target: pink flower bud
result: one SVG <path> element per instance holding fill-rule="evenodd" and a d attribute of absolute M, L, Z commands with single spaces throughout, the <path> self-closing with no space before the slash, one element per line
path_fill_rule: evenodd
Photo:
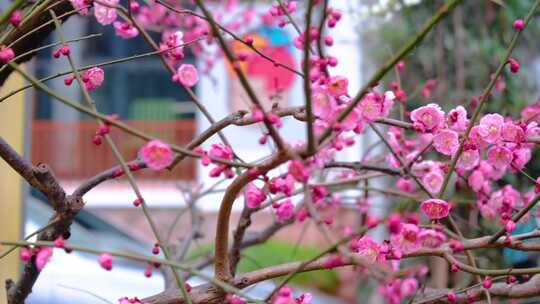
<path fill-rule="evenodd" d="M 54 242 L 54 246 L 57 248 L 64 248 L 65 246 L 65 241 L 63 237 L 61 236 L 59 236 Z"/>
<path fill-rule="evenodd" d="M 93 144 L 97 146 L 101 145 L 102 143 L 102 137 L 99 135 L 95 135 L 92 140 Z"/>
<path fill-rule="evenodd" d="M 483 282 L 482 286 L 486 289 L 490 289 L 492 286 L 492 281 L 491 277 L 487 276 L 486 276 Z"/>
<path fill-rule="evenodd" d="M 516 19 L 513 24 L 514 29 L 517 30 L 523 30 L 524 26 L 525 25 L 523 20 L 521 19 Z"/>
<path fill-rule="evenodd" d="M 453 292 L 451 291 L 447 293 L 447 298 L 450 303 L 455 303 L 457 299 L 457 298 L 456 294 Z"/>
<path fill-rule="evenodd" d="M 101 267 L 108 271 L 109 271 L 112 269 L 113 263 L 113 258 L 111 254 L 107 253 L 103 253 L 99 255 L 98 260 L 99 263 Z"/>
<path fill-rule="evenodd" d="M 66 76 L 68 77 L 64 78 L 64 83 L 66 86 L 70 86 L 74 80 L 76 78 L 72 76 Z"/>
<path fill-rule="evenodd" d="M 13 11 L 10 17 L 9 21 L 14 27 L 18 27 L 20 24 L 22 20 L 22 14 L 20 10 L 17 10 Z"/>
<path fill-rule="evenodd" d="M 62 55 L 66 56 L 70 55 L 70 50 L 69 46 L 66 45 L 66 46 L 61 47 L 59 50 Z"/>
<path fill-rule="evenodd" d="M 133 205 L 136 207 L 140 206 L 142 204 L 143 200 L 142 198 L 138 198 L 133 201 Z"/>
<path fill-rule="evenodd" d="M 20 254 L 20 259 L 25 262 L 29 261 L 32 255 L 31 251 L 27 248 L 26 249 L 25 247 L 21 249 Z"/>
<path fill-rule="evenodd" d="M 332 46 L 334 43 L 333 37 L 329 36 L 326 36 L 324 39 L 324 41 L 325 45 L 330 46 Z"/>
<path fill-rule="evenodd" d="M 153 270 L 153 266 L 152 264 L 148 264 L 144 272 L 144 276 L 148 278 L 150 278 L 152 276 Z"/>
<path fill-rule="evenodd" d="M 455 273 L 459 271 L 459 267 L 458 265 L 453 263 L 452 265 L 451 263 L 450 270 L 453 273 Z"/>
<path fill-rule="evenodd" d="M 516 223 L 514 221 L 510 220 L 508 220 L 505 225 L 505 228 L 506 232 L 510 233 L 516 229 Z"/>
<path fill-rule="evenodd" d="M 0 62 L 2 63 L 6 63 L 12 60 L 15 56 L 15 54 L 13 50 L 12 49 L 5 46 L 0 46 Z"/>
<path fill-rule="evenodd" d="M 509 58 L 508 61 L 511 73 L 518 73 L 520 68 L 520 65 L 518 61 L 514 58 Z"/>

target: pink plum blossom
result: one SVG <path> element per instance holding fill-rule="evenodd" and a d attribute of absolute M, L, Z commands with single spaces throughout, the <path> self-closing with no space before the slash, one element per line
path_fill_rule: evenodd
<path fill-rule="evenodd" d="M 246 205 L 250 208 L 257 208 L 265 201 L 267 196 L 266 196 L 265 192 L 258 188 L 252 183 L 249 183 L 247 187 L 245 192 L 246 200 Z"/>
<path fill-rule="evenodd" d="M 171 59 L 176 60 L 182 60 L 184 57 L 184 50 L 182 46 L 184 43 L 183 38 L 183 34 L 180 30 L 172 33 L 164 33 L 163 38 L 164 42 L 160 43 L 160 50 L 166 50 L 165 55 Z"/>
<path fill-rule="evenodd" d="M 269 189 L 270 193 L 275 194 L 279 192 L 281 192 L 288 196 L 291 196 L 294 189 L 294 184 L 295 180 L 293 176 L 290 174 L 285 175 L 287 176 L 281 177 L 275 177 L 270 180 L 269 185 Z"/>
<path fill-rule="evenodd" d="M 313 114 L 318 117 L 322 119 L 329 119 L 333 116 L 337 106 L 335 99 L 331 96 L 327 94 L 322 90 L 315 90 L 312 94 L 312 99 Z"/>
<path fill-rule="evenodd" d="M 412 252 L 416 250 L 420 247 L 420 244 L 418 235 L 420 230 L 417 225 L 407 223 L 403 224 L 399 233 L 391 235 L 391 242 L 392 246 L 404 253 L 408 253 Z"/>
<path fill-rule="evenodd" d="M 486 180 L 483 173 L 479 170 L 474 170 L 469 176 L 467 180 L 469 185 L 473 191 L 477 192 L 481 190 Z"/>
<path fill-rule="evenodd" d="M 420 207 L 424 213 L 429 219 L 436 220 L 444 218 L 448 216 L 450 209 L 450 204 L 444 200 L 438 199 L 429 199 L 422 202 Z"/>
<path fill-rule="evenodd" d="M 192 64 L 183 64 L 177 69 L 177 73 L 173 76 L 173 81 L 178 82 L 187 87 L 192 87 L 198 82 L 199 78 L 197 70 Z"/>
<path fill-rule="evenodd" d="M 443 233 L 433 229 L 423 229 L 418 235 L 420 243 L 421 243 L 423 247 L 432 248 L 436 248 L 443 244 L 446 240 L 446 236 Z"/>
<path fill-rule="evenodd" d="M 334 96 L 339 96 L 347 94 L 348 84 L 348 80 L 346 77 L 340 76 L 333 76 L 328 79 L 328 92 Z"/>
<path fill-rule="evenodd" d="M 90 6 L 86 0 L 69 0 L 72 6 L 77 10 L 80 15 L 85 16 L 89 13 L 88 12 Z"/>
<path fill-rule="evenodd" d="M 443 174 L 438 171 L 434 171 L 427 174 L 422 178 L 422 182 L 427 189 L 432 193 L 437 193 L 441 189 L 444 178 Z"/>
<path fill-rule="evenodd" d="M 473 146 L 474 148 L 479 149 L 486 147 L 488 144 L 479 133 L 480 128 L 478 125 L 473 127 L 472 128 L 468 138 L 466 140 L 466 144 L 469 145 Z"/>
<path fill-rule="evenodd" d="M 469 120 L 467 118 L 467 113 L 466 109 L 462 106 L 458 106 L 454 109 L 453 109 L 448 113 L 447 118 L 447 123 L 449 127 L 453 130 L 460 132 L 465 132 L 469 124 Z"/>
<path fill-rule="evenodd" d="M 433 143 L 436 150 L 442 154 L 451 156 L 457 151 L 459 143 L 458 136 L 456 132 L 449 129 L 438 131 L 433 138 Z"/>
<path fill-rule="evenodd" d="M 158 140 L 152 140 L 142 147 L 139 152 L 139 156 L 146 164 L 150 169 L 158 171 L 168 167 L 168 166 L 172 164 L 174 156 L 172 150 L 170 146 Z"/>
<path fill-rule="evenodd" d="M 358 106 L 361 113 L 363 119 L 367 121 L 373 121 L 379 118 L 388 116 L 389 113 L 394 103 L 394 96 L 392 92 L 388 92 L 382 95 L 376 92 L 370 92 L 363 97 Z"/>
<path fill-rule="evenodd" d="M 97 2 L 94 3 L 94 14 L 96 19 L 100 24 L 104 25 L 108 25 L 114 22 L 117 18 L 117 14 L 115 6 L 119 5 L 119 0 L 100 0 L 101 3 Z"/>
<path fill-rule="evenodd" d="M 212 144 L 209 154 L 211 157 L 224 159 L 227 160 L 232 160 L 234 155 L 232 150 L 229 146 L 222 144 Z"/>
<path fill-rule="evenodd" d="M 525 133 L 523 129 L 515 123 L 511 121 L 506 121 L 503 125 L 501 133 L 502 139 L 507 142 L 519 143 L 523 141 L 525 138 Z"/>
<path fill-rule="evenodd" d="M 101 86 L 104 80 L 104 70 L 98 67 L 93 67 L 84 72 L 82 78 L 85 86 L 87 90 L 91 91 L 96 89 Z"/>
<path fill-rule="evenodd" d="M 445 113 L 441 109 L 439 105 L 432 103 L 416 109 L 411 112 L 410 117 L 416 127 L 422 131 L 427 132 L 435 132 L 440 129 L 444 126 L 444 117 Z"/>
<path fill-rule="evenodd" d="M 395 186 L 401 191 L 409 193 L 413 192 L 415 190 L 416 186 L 415 182 L 411 179 L 399 178 Z"/>
<path fill-rule="evenodd" d="M 42 270 L 49 261 L 53 254 L 53 249 L 50 247 L 40 247 L 36 255 L 35 262 L 35 264 L 38 270 Z"/>
<path fill-rule="evenodd" d="M 289 162 L 288 168 L 288 172 L 294 177 L 296 181 L 301 182 L 306 182 L 309 178 L 309 173 L 307 169 L 302 162 L 303 161 L 297 160 L 293 160 Z"/>
<path fill-rule="evenodd" d="M 461 155 L 457 163 L 457 168 L 460 168 L 466 170 L 470 170 L 477 166 L 479 163 L 480 158 L 480 154 L 478 150 L 474 150 L 470 149 L 471 150 L 464 150 Z"/>
<path fill-rule="evenodd" d="M 138 29 L 129 23 L 125 22 L 120 22 L 116 21 L 112 24 L 115 29 L 115 34 L 125 39 L 133 38 L 137 36 L 139 33 Z"/>
<path fill-rule="evenodd" d="M 357 253 L 365 260 L 369 262 L 373 263 L 379 259 L 380 251 L 380 245 L 374 241 L 372 237 L 366 235 L 357 240 L 352 242 L 349 246 L 352 251 Z"/>
<path fill-rule="evenodd" d="M 490 148 L 489 148 L 487 152 L 488 162 L 494 167 L 498 169 L 503 169 L 508 166 L 511 162 L 513 157 L 512 151 L 509 149 L 503 146 L 494 146 Z"/>
<path fill-rule="evenodd" d="M 479 124 L 478 133 L 482 138 L 485 141 L 489 143 L 495 143 L 500 138 L 502 127 L 504 123 L 504 119 L 501 115 L 497 114 L 488 114 L 481 118 Z"/>
<path fill-rule="evenodd" d="M 526 164 L 530 161 L 532 156 L 531 151 L 530 149 L 526 148 L 520 148 L 518 149 L 514 149 L 513 152 L 512 166 L 511 167 L 512 171 L 517 171 L 513 169 L 515 169 L 520 170 L 524 168 Z"/>
<path fill-rule="evenodd" d="M 292 218 L 294 211 L 294 206 L 289 198 L 279 204 L 277 207 L 276 213 L 278 220 L 278 222 L 282 223 Z"/>

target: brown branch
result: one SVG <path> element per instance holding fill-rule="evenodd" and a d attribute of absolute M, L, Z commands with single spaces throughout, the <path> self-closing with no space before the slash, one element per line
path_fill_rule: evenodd
<path fill-rule="evenodd" d="M 15 30 L 10 31 L 2 42 L 3 45 L 8 45 L 15 41 L 20 40 L 12 46 L 12 48 L 15 54 L 21 54 L 29 51 L 41 45 L 55 29 L 51 16 L 48 11 L 48 7 L 44 7 L 39 11 L 34 13 L 34 16 L 27 21 L 23 23 Z M 69 1 L 57 0 L 50 6 L 58 16 L 63 16 L 62 21 L 68 20 L 67 19 L 74 14 L 66 14 L 74 9 Z M 3 85 L 6 80 L 13 71 L 12 67 L 6 66 L 0 73 L 0 86 Z M 17 63 L 23 63 L 28 61 L 34 57 L 36 53 L 32 53 L 16 60 Z M 28 35 L 26 34 L 39 26 L 46 23 L 48 24 L 37 31 L 35 31 Z M 27 36 L 21 40 L 18 39 L 22 36 Z"/>
<path fill-rule="evenodd" d="M 45 164 L 41 164 L 36 167 L 33 166 L 19 155 L 0 137 L 0 156 L 32 186 L 37 189 L 45 195 L 54 207 L 55 212 L 48 222 L 47 227 L 38 234 L 37 241 L 52 241 L 61 236 L 68 240 L 70 234 L 70 227 L 74 218 L 84 205 L 83 201 L 79 198 L 72 196 L 67 196 L 65 192 L 56 179 L 51 169 Z M 40 271 L 34 264 L 35 255 L 31 260 L 27 262 L 19 279 L 16 283 L 9 278 L 6 282 L 6 287 L 8 304 L 22 304 L 31 292 L 33 286 L 39 275 Z"/>

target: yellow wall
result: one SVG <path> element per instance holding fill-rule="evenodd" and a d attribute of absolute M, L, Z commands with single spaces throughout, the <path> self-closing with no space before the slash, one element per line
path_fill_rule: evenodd
<path fill-rule="evenodd" d="M 0 240 L 17 240 L 21 239 L 23 226 L 22 219 L 23 181 L 4 161 L 0 159 Z M 24 92 L 21 92 L 0 103 L 0 134 L 18 153 L 23 153 L 25 128 L 25 107 Z M 6 303 L 6 299 L 4 283 L 7 278 L 17 278 L 19 271 L 19 264 L 18 251 L 16 251 L 0 260 L 0 303 Z M 8 92 L 23 85 L 24 81 L 22 77 L 14 73 L 8 80 L 0 90 L 0 96 L 4 96 Z M 0 248 L 0 252 L 4 252 L 5 248 Z"/>

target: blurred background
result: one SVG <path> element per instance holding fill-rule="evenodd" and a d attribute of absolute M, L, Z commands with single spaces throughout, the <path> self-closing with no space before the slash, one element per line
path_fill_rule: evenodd
<path fill-rule="evenodd" d="M 476 0 L 466 1 L 438 25 L 404 61 L 406 67 L 402 73 L 390 73 L 382 80 L 385 91 L 396 81 L 407 94 L 408 109 L 432 102 L 442 105 L 446 111 L 458 105 L 469 106 L 488 83 L 511 38 L 513 20 L 524 17 L 533 1 Z M 41 92 L 29 90 L 0 105 L 0 133 L 35 164 L 48 163 L 69 193 L 84 180 L 114 165 L 116 160 L 107 145 L 95 147 L 91 141 L 97 127 L 94 120 L 60 104 Z M 157 56 L 150 56 L 143 59 L 105 66 L 105 84 L 92 94 L 101 113 L 118 114 L 123 121 L 144 131 L 176 144 L 184 145 L 208 126 L 183 89 L 172 81 Z M 344 13 L 343 21 L 331 32 L 336 42 L 327 52 L 339 59 L 340 65 L 330 72 L 348 76 L 353 94 L 383 62 L 395 53 L 445 1 L 439 0 L 391 0 L 349 1 L 334 0 L 329 3 Z M 161 291 L 167 280 L 156 270 L 150 280 L 143 275 L 146 265 L 123 261 L 115 264 L 115 271 L 107 273 L 97 265 L 95 256 L 57 253 L 40 277 L 28 302 L 32 304 L 66 302 L 87 303 L 112 302 L 122 296 L 148 296 Z M 101 184 L 84 197 L 86 205 L 73 227 L 71 242 L 103 249 L 149 254 L 155 241 L 141 211 L 131 206 L 135 196 L 124 178 Z M 216 182 L 208 177 L 208 169 L 187 158 L 171 172 L 137 172 L 136 176 L 161 234 L 173 243 L 179 243 L 192 226 L 186 207 L 191 194 Z M 522 107 L 538 102 L 540 83 L 539 22 L 532 22 L 520 41 L 514 55 L 521 63 L 520 74 L 503 73 L 486 110 L 519 117 Z M 28 189 L 3 162 L 0 167 L 0 200 L 6 209 L 0 209 L 0 238 L 19 239 L 44 225 L 52 213 L 50 204 L 35 191 Z M 69 18 L 63 33 L 70 39 L 96 33 L 104 33 L 99 37 L 70 44 L 71 52 L 78 66 L 91 65 L 151 51 L 141 37 L 125 40 L 115 37 L 112 27 L 102 27 L 90 18 Z M 285 227 L 270 242 L 247 249 L 240 265 L 241 272 L 296 259 L 308 259 L 327 244 L 315 227 L 308 222 Z M 299 290 L 315 293 L 315 303 L 368 303 L 379 303 L 375 281 L 350 279 L 357 273 L 349 269 L 297 276 L 292 282 Z M 217 120 L 235 110 L 244 107 L 247 103 L 224 61 L 216 57 L 216 64 L 195 87 L 198 97 Z M 303 105 L 301 81 L 261 62 L 250 62 L 247 68 L 249 78 L 258 83 L 258 93 L 283 106 Z M 297 66 L 301 55 L 292 47 L 293 31 L 256 25 L 249 29 L 249 34 L 258 36 L 260 46 Z M 201 236 L 192 247 L 188 257 L 193 259 L 211 253 L 220 192 L 202 197 L 196 204 L 203 217 Z M 248 160 L 258 159 L 270 151 L 257 144 L 262 129 L 255 127 L 242 128 L 230 127 L 225 132 L 239 155 Z M 53 58 L 50 50 L 43 50 L 25 67 L 40 78 L 70 70 L 67 62 Z M 536 265 L 537 256 L 491 250 L 479 253 L 481 265 Z M 449 283 L 464 284 L 473 279 L 466 275 L 448 276 L 447 265 L 431 259 L 435 270 L 429 275 L 429 286 L 445 286 Z M 463 187 L 454 192 L 459 212 L 466 224 L 478 225 L 478 214 L 469 210 L 474 195 Z M 126 159 L 134 159 L 144 142 L 115 130 L 111 133 Z M 373 203 L 382 203 L 373 212 L 383 215 L 396 209 L 406 212 L 410 205 L 392 198 L 377 197 Z M 303 125 L 292 119 L 285 119 L 281 133 L 290 143 L 304 137 Z M 46 82 L 50 87 L 73 100 L 82 100 L 77 85 L 67 86 L 59 78 Z M 374 138 L 368 134 L 340 158 L 350 160 L 359 159 Z M 357 223 L 358 211 L 355 200 L 333 220 L 344 225 Z M 263 212 L 253 218 L 250 230 L 259 231 L 273 222 L 272 214 Z M 517 190 L 527 191 L 529 184 L 522 175 L 507 175 L 501 183 L 511 183 Z M 0 275 L 17 273 L 17 257 L 0 261 Z M 264 295 L 274 287 L 271 281 L 249 290 L 255 295 Z M 13 74 L 9 83 L 2 88 L 1 97 L 22 84 Z M 531 176 L 537 176 L 540 165 L 535 155 L 526 170 Z M 259 12 L 268 9 L 268 1 L 246 1 L 241 5 L 254 5 Z M 187 51 L 183 62 L 205 67 L 194 55 Z M 238 201 L 231 222 L 236 223 L 242 208 L 242 201 Z M 534 219 L 521 229 L 534 229 L 537 223 Z M 274 81 L 282 85 L 275 88 L 263 85 Z M 49 42 L 59 41 L 58 35 L 51 35 Z M 200 278 L 192 278 L 191 284 L 201 284 Z M 154 40 L 161 40 L 159 33 L 153 33 Z M 213 137 L 206 147 L 219 140 Z M 475 237 L 474 231 L 477 226 L 466 236 Z"/>

